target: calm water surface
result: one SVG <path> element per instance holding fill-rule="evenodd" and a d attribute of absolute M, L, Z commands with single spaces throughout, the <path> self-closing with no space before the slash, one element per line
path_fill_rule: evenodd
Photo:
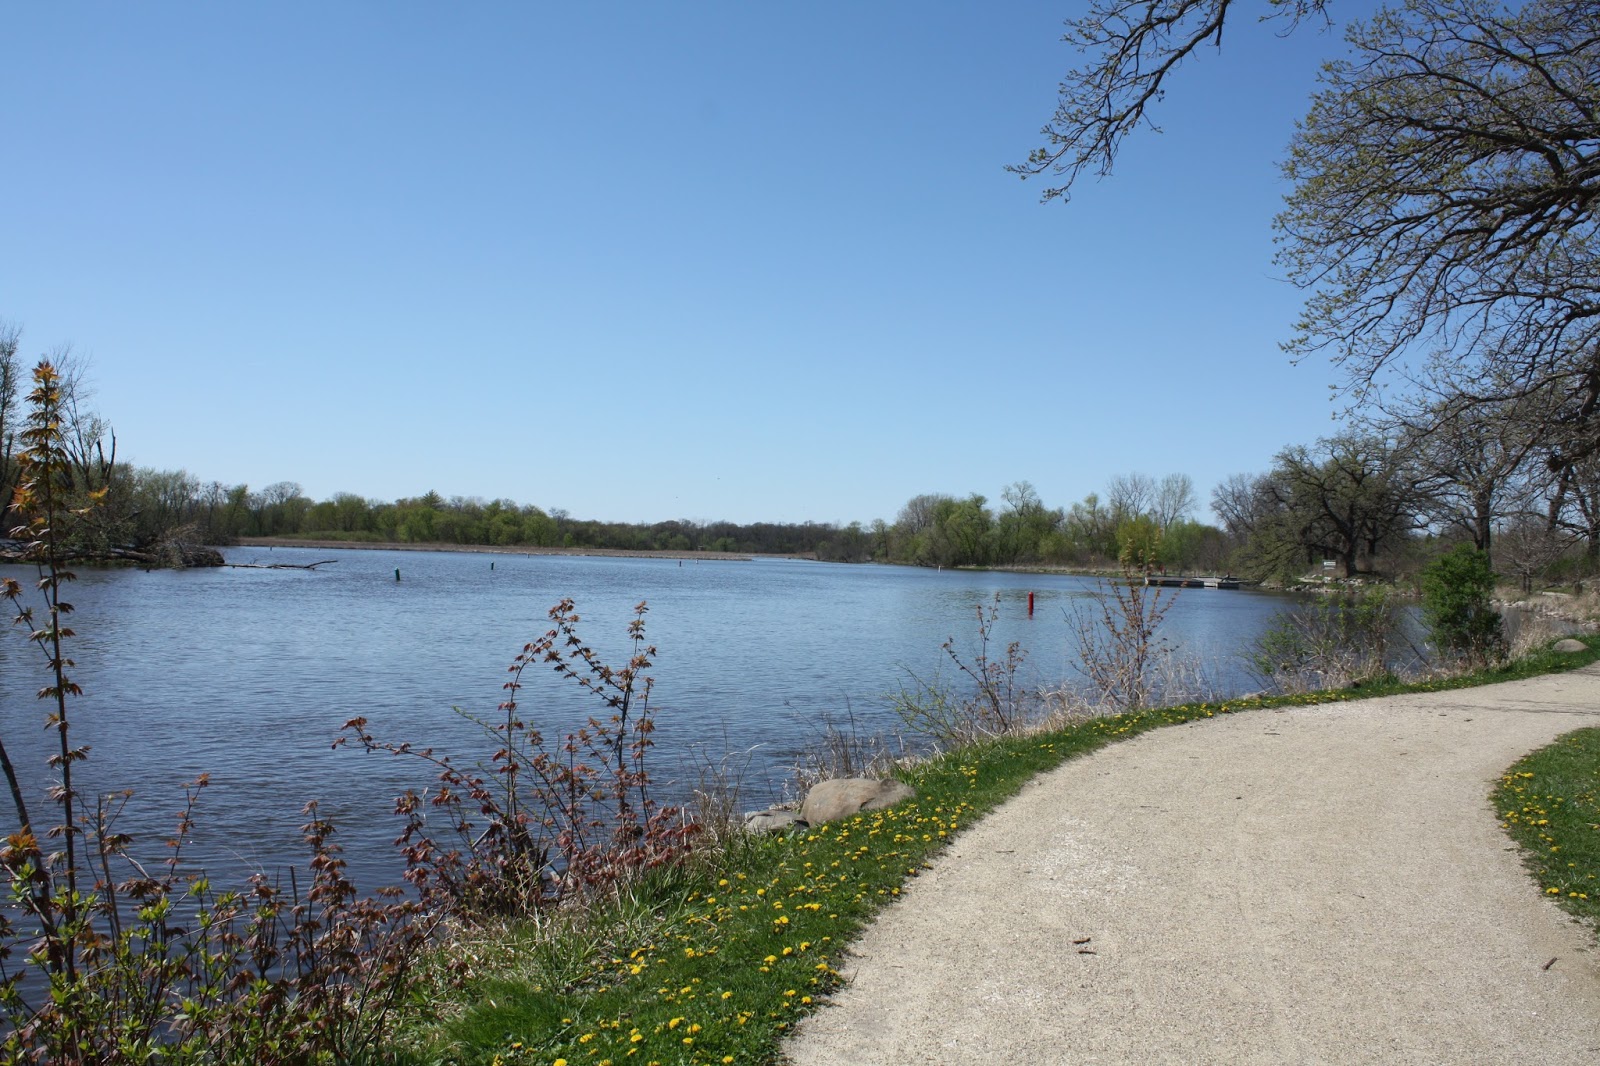
<path fill-rule="evenodd" d="M 995 651 L 1014 638 L 1027 646 L 1030 681 L 1075 683 L 1066 613 L 1094 584 L 1072 576 L 961 572 L 784 561 L 731 562 L 240 547 L 226 553 L 232 563 L 336 561 L 316 571 L 243 569 L 85 572 L 72 587 L 75 679 L 86 691 L 73 708 L 73 739 L 94 749 L 83 773 L 94 790 L 137 789 L 123 826 L 143 836 L 170 828 L 184 781 L 209 772 L 196 847 L 216 875 L 277 868 L 301 857 L 297 832 L 302 804 L 315 797 L 335 819 L 361 885 L 394 880 L 392 797 L 429 780 L 420 763 L 330 746 L 346 719 L 363 714 L 380 737 L 459 751 L 472 749 L 474 728 L 451 708 L 491 715 L 516 651 L 548 628 L 547 610 L 564 595 L 576 600 L 582 635 L 616 666 L 628 657 L 626 629 L 634 603 L 649 601 L 648 638 L 656 647 L 657 773 L 682 778 L 695 762 L 735 752 L 749 808 L 776 795 L 827 714 L 872 732 L 899 724 L 883 699 L 912 671 L 927 677 L 941 667 L 943 640 L 971 651 L 976 607 L 1001 597 Z M 1183 653 L 1204 662 L 1211 683 L 1227 694 L 1252 687 L 1236 657 L 1289 598 L 1254 592 L 1191 590 L 1178 595 L 1163 632 Z M 17 763 L 37 775 L 54 739 L 40 729 L 45 706 L 32 695 L 46 680 L 38 651 L 11 633 L 0 642 L 0 724 Z M 521 696 L 526 716 L 557 735 L 600 708 L 546 672 L 529 670 Z"/>

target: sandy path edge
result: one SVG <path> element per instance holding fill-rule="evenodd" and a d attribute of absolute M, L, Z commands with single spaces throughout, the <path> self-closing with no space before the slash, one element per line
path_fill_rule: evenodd
<path fill-rule="evenodd" d="M 849 985 L 801 1027 L 784 1049 L 794 1066 L 887 1063 L 1593 1063 L 1600 1060 L 1600 959 L 1593 936 L 1540 895 L 1494 815 L 1487 794 L 1511 762 L 1574 728 L 1600 724 L 1600 665 L 1580 671 L 1479 688 L 1244 714 L 1155 731 L 1050 771 L 957 840 L 857 942 L 844 966 Z"/>

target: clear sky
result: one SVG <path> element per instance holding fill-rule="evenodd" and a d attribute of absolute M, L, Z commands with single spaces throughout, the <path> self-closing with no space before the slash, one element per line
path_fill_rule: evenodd
<path fill-rule="evenodd" d="M 122 459 L 232 484 L 295 481 L 317 500 L 344 490 L 383 500 L 426 493 L 506 498 L 603 520 L 871 521 L 922 492 L 985 493 L 1026 478 L 1049 506 L 1068 505 L 1122 472 L 1188 473 L 1203 497 L 1227 474 L 1265 469 L 1278 449 L 1332 432 L 1331 369 L 1281 354 L 1301 298 L 1273 268 L 1270 223 L 1285 190 L 1276 169 L 1324 57 L 1343 50 L 1340 35 L 1303 29 L 1287 41 L 1241 17 L 1224 44 L 1183 69 L 1158 116 L 1165 132 L 1128 143 L 1113 178 L 1085 182 L 1068 205 L 1038 203 L 1043 184 L 1004 173 L 1036 145 L 1072 53 L 1058 38 L 1080 0 L 992 4 L 940 2 L 45 4 L 0 2 L 0 316 L 21 328 L 29 357 L 67 343 L 91 360 L 95 407 L 115 424 Z"/>

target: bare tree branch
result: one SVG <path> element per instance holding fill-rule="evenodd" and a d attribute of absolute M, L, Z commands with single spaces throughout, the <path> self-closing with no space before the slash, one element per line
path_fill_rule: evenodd
<path fill-rule="evenodd" d="M 1206 44 L 1221 49 L 1224 25 L 1240 0 L 1091 0 L 1087 13 L 1067 21 L 1063 40 L 1085 58 L 1061 80 L 1055 116 L 1040 130 L 1047 143 L 1031 151 L 1026 161 L 1006 168 L 1024 178 L 1047 173 L 1063 177 L 1061 183 L 1045 189 L 1042 200 L 1068 199 L 1072 186 L 1085 170 L 1101 176 L 1111 173 L 1122 139 L 1142 126 L 1158 130 L 1147 112 L 1164 96 L 1169 76 Z M 1325 23 L 1325 0 L 1267 0 L 1259 19 L 1285 18 L 1291 30 L 1309 16 L 1320 16 Z"/>

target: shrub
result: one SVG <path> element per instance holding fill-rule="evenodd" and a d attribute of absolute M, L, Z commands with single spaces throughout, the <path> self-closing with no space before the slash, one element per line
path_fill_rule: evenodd
<path fill-rule="evenodd" d="M 1390 676 L 1390 647 L 1399 632 L 1399 613 L 1390 594 L 1383 588 L 1374 588 L 1361 595 L 1331 597 L 1279 613 L 1245 653 L 1246 666 L 1262 683 L 1282 692 L 1295 693 L 1353 686 Z"/>
<path fill-rule="evenodd" d="M 1145 584 L 1144 575 L 1148 563 L 1139 563 L 1126 551 L 1122 560 L 1123 580 L 1100 583 L 1093 597 L 1094 607 L 1077 606 L 1069 615 L 1080 658 L 1079 670 L 1088 678 L 1100 706 L 1120 711 L 1147 706 L 1155 689 L 1156 675 L 1170 657 L 1170 647 L 1157 631 L 1176 598 L 1163 595 L 1162 588 Z"/>
<path fill-rule="evenodd" d="M 1495 577 L 1487 554 L 1467 545 L 1461 545 L 1429 563 L 1421 573 L 1422 614 L 1430 633 L 1430 640 L 1441 654 L 1462 658 L 1473 664 L 1483 664 L 1504 657 L 1505 649 L 1500 615 L 1492 606 Z"/>

